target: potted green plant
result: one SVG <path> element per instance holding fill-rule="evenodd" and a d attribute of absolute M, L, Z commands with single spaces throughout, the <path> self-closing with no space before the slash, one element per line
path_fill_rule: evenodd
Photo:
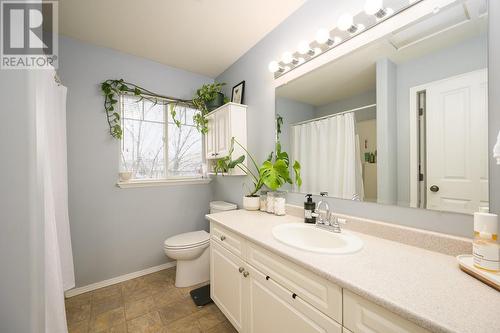
<path fill-rule="evenodd" d="M 258 210 L 260 206 L 259 195 L 256 194 L 262 187 L 264 185 L 259 175 L 259 167 L 255 160 L 245 147 L 243 147 L 233 136 L 231 143 L 228 156 L 224 158 L 218 159 L 214 168 L 214 173 L 223 175 L 231 171 L 231 169 L 238 168 L 244 172 L 252 181 L 252 187 L 248 187 L 247 183 L 244 183 L 248 190 L 248 194 L 243 197 L 243 207 L 247 210 Z M 243 154 L 234 160 L 231 159 L 235 144 L 241 147 L 247 154 L 251 162 L 251 167 L 249 167 L 243 163 L 245 161 L 245 157 Z"/>
<path fill-rule="evenodd" d="M 203 116 L 207 113 L 221 106 L 230 100 L 222 94 L 222 89 L 225 83 L 218 83 L 216 82 L 212 84 L 204 84 L 201 88 L 197 89 L 192 101 L 196 108 L 202 111 Z"/>
<path fill-rule="evenodd" d="M 216 174 L 229 172 L 232 169 L 237 167 L 252 179 L 253 187 L 249 189 L 249 193 L 243 197 L 243 207 L 248 210 L 259 210 L 259 197 L 257 193 L 264 185 L 274 191 L 278 189 L 286 183 L 295 184 L 300 187 L 302 183 L 300 172 L 300 163 L 296 160 L 292 166 L 295 176 L 295 180 L 292 179 L 288 154 L 285 152 L 281 151 L 281 145 L 278 140 L 275 147 L 276 152 L 271 152 L 267 160 L 259 167 L 252 155 L 237 141 L 233 137 L 231 141 L 230 151 L 227 157 L 218 160 L 214 169 Z M 252 163 L 253 170 L 244 164 L 245 156 L 243 155 L 234 160 L 230 159 L 234 148 L 235 143 L 239 145 L 248 155 Z"/>

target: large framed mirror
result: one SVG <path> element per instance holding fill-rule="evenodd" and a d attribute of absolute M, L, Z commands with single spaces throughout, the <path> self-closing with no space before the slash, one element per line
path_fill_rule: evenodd
<path fill-rule="evenodd" d="M 468 214 L 488 208 L 488 89 L 487 0 L 465 0 L 443 9 L 316 69 L 276 88 L 276 116 L 284 121 L 278 138 L 285 150 L 290 152 L 291 159 L 299 161 L 302 167 L 302 187 L 290 189 L 295 192 L 317 194 L 324 192 L 336 198 Z"/>

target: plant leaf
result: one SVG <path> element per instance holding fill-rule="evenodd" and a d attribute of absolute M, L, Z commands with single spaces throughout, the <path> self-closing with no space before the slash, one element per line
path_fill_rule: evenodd
<path fill-rule="evenodd" d="M 269 161 L 265 161 L 262 165 L 259 170 L 260 177 L 261 177 L 264 184 L 269 188 L 273 190 L 277 189 L 287 182 L 289 178 L 289 172 L 288 168 L 286 164 L 283 160 L 277 160 L 274 164 Z"/>
<path fill-rule="evenodd" d="M 300 172 L 301 168 L 300 163 L 297 161 L 295 161 L 293 165 L 293 169 L 295 173 L 295 181 L 297 185 L 299 188 L 299 190 L 302 184 L 302 181 Z"/>

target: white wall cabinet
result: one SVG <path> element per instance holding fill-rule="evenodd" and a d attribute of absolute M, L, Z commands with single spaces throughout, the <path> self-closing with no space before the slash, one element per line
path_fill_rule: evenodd
<path fill-rule="evenodd" d="M 304 333 L 428 333 L 428 331 L 385 309 L 302 268 L 247 240 L 215 223 L 211 223 L 211 264 L 210 268 L 211 282 L 211 298 L 240 333 L 273 333 L 277 332 Z"/>
<path fill-rule="evenodd" d="M 247 147 L 246 105 L 234 103 L 228 103 L 205 115 L 208 122 L 208 131 L 205 135 L 205 154 L 209 167 L 209 171 L 213 170 L 213 166 L 217 159 L 223 158 L 228 156 L 230 152 L 231 139 L 234 137 L 243 147 Z M 245 151 L 240 146 L 236 145 L 232 154 L 232 158 L 236 158 L 242 155 L 246 155 Z M 244 174 L 236 167 L 230 174 L 235 175 Z M 245 164 L 247 158 L 245 158 Z"/>

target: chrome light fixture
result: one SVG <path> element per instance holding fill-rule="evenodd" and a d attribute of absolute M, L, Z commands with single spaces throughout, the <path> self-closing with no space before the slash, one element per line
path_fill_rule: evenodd
<path fill-rule="evenodd" d="M 293 57 L 292 53 L 288 52 L 284 52 L 282 55 L 281 61 L 285 64 L 291 64 L 296 65 L 300 62 L 295 58 Z"/>
<path fill-rule="evenodd" d="M 364 10 L 366 14 L 375 16 L 377 19 L 381 19 L 387 16 L 388 16 L 392 15 L 394 11 L 390 8 L 384 8 L 383 5 L 383 0 L 367 0 L 365 3 Z"/>
<path fill-rule="evenodd" d="M 335 44 L 340 42 L 342 40 L 338 37 L 334 37 L 333 39 L 330 38 L 330 34 L 328 30 L 327 30 L 323 28 L 317 31 L 315 41 L 319 44 L 326 44 L 327 46 L 331 46 Z"/>
<path fill-rule="evenodd" d="M 350 34 L 354 34 L 364 29 L 364 25 L 360 24 L 354 24 L 353 20 L 353 16 L 349 13 L 345 13 L 339 17 L 337 24 L 337 26 L 340 30 L 349 32 Z"/>
<path fill-rule="evenodd" d="M 308 42 L 304 40 L 298 43 L 298 52 L 303 55 L 315 56 L 315 53 L 313 49 L 311 49 L 309 42 Z"/>
<path fill-rule="evenodd" d="M 268 66 L 268 69 L 271 73 L 282 72 L 285 70 L 283 67 L 281 67 L 277 61 L 271 61 Z"/>

